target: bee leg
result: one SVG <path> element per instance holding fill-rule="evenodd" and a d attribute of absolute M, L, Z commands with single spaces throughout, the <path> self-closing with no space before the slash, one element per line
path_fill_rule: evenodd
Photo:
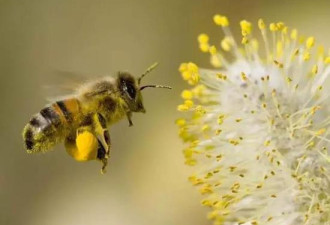
<path fill-rule="evenodd" d="M 97 113 L 93 115 L 93 121 L 94 131 L 96 136 L 98 140 L 99 145 L 97 153 L 97 157 L 103 164 L 101 171 L 102 175 L 103 174 L 107 171 L 105 169 L 108 163 L 108 159 L 110 158 L 110 151 L 111 145 L 109 132 L 106 125 L 106 121 L 104 117 L 99 113 Z"/>
<path fill-rule="evenodd" d="M 132 112 L 127 112 L 126 114 L 129 124 L 130 127 L 133 126 L 132 117 Z"/>

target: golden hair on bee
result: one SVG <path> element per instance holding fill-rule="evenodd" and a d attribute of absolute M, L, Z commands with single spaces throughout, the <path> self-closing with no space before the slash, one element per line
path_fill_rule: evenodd
<path fill-rule="evenodd" d="M 110 155 L 111 144 L 109 132 L 109 127 L 113 124 L 126 117 L 129 123 L 129 126 L 133 126 L 132 117 L 133 112 L 140 112 L 145 113 L 145 109 L 143 104 L 142 91 L 146 88 L 161 88 L 172 89 L 168 86 L 158 85 L 147 85 L 141 86 L 142 79 L 156 67 L 157 63 L 151 66 L 137 79 L 128 72 L 118 72 L 117 78 L 109 77 L 86 83 L 80 87 L 70 96 L 52 103 L 43 108 L 39 113 L 35 114 L 23 129 L 23 136 L 25 147 L 28 153 L 47 152 L 62 141 L 68 154 L 78 161 L 100 160 L 103 165 L 101 171 L 104 174 Z"/>

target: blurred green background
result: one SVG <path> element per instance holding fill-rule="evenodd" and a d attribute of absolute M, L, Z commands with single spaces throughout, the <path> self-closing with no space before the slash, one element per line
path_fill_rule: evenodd
<path fill-rule="evenodd" d="M 173 121 L 180 115 L 176 111 L 176 105 L 180 103 L 179 93 L 186 86 L 176 71 L 181 61 L 193 61 L 208 68 L 208 56 L 199 52 L 196 41 L 197 35 L 202 32 L 210 33 L 212 42 L 219 43 L 221 30 L 213 25 L 212 16 L 217 12 L 228 16 L 235 34 L 239 34 L 238 23 L 243 18 L 255 23 L 262 16 L 266 22 L 284 21 L 291 27 L 295 27 L 307 35 L 314 35 L 317 41 L 329 46 L 330 2 L 324 1 L 280 0 L 276 1 L 190 0 L 169 0 L 165 1 L 129 0 L 68 1 L 34 0 L 27 1 L 9 0 L 0 0 L 0 94 L 2 98 L 0 124 L 1 129 L 0 174 L 0 224 L 51 225 L 59 224 L 82 225 L 93 224 L 148 225 L 188 224 L 192 225 L 211 224 L 206 219 L 207 209 L 200 206 L 200 196 L 187 180 L 191 170 L 183 164 L 182 149 L 183 145 L 177 136 L 177 129 Z M 126 119 L 111 128 L 112 147 L 112 156 L 107 174 L 102 176 L 99 172 L 101 166 L 99 162 L 78 163 L 68 156 L 61 145 L 48 154 L 28 155 L 24 152 L 21 134 L 22 129 L 31 116 L 43 107 L 46 101 L 41 88 L 49 79 L 54 70 L 72 71 L 85 74 L 103 75 L 112 74 L 119 70 L 126 70 L 138 76 L 156 60 L 161 64 L 144 82 L 173 85 L 173 91 L 149 89 L 144 92 L 145 106 L 148 113 L 144 115 L 135 114 L 133 118 L 134 127 L 129 128 Z"/>

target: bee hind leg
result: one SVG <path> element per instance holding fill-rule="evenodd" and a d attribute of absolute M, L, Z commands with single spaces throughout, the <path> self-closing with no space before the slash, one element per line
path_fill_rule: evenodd
<path fill-rule="evenodd" d="M 98 140 L 98 144 L 97 157 L 102 163 L 103 165 L 101 169 L 101 173 L 104 174 L 106 171 L 106 167 L 108 163 L 108 161 L 110 157 L 110 152 L 111 144 L 109 132 L 106 125 L 106 121 L 104 117 L 99 113 L 95 113 L 92 118 L 93 118 L 93 122 L 94 130 L 96 136 Z"/>

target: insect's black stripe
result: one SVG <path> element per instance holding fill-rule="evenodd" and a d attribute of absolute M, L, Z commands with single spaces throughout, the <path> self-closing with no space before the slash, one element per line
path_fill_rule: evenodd
<path fill-rule="evenodd" d="M 34 145 L 33 138 L 33 133 L 30 127 L 28 127 L 24 135 L 26 149 L 29 150 L 31 150 L 32 149 Z"/>
<path fill-rule="evenodd" d="M 29 122 L 31 126 L 36 127 L 40 127 L 41 126 L 41 122 L 36 115 L 29 121 L 31 122 Z"/>
<path fill-rule="evenodd" d="M 50 107 L 45 107 L 47 108 L 42 109 L 40 112 L 41 115 L 47 120 L 49 124 L 53 124 L 56 125 L 59 121 L 59 117 L 55 111 Z"/>
<path fill-rule="evenodd" d="M 57 101 L 56 104 L 58 105 L 62 112 L 64 116 L 67 121 L 71 121 L 72 120 L 72 116 L 71 113 L 70 113 L 65 105 L 66 104 L 62 101 Z"/>

